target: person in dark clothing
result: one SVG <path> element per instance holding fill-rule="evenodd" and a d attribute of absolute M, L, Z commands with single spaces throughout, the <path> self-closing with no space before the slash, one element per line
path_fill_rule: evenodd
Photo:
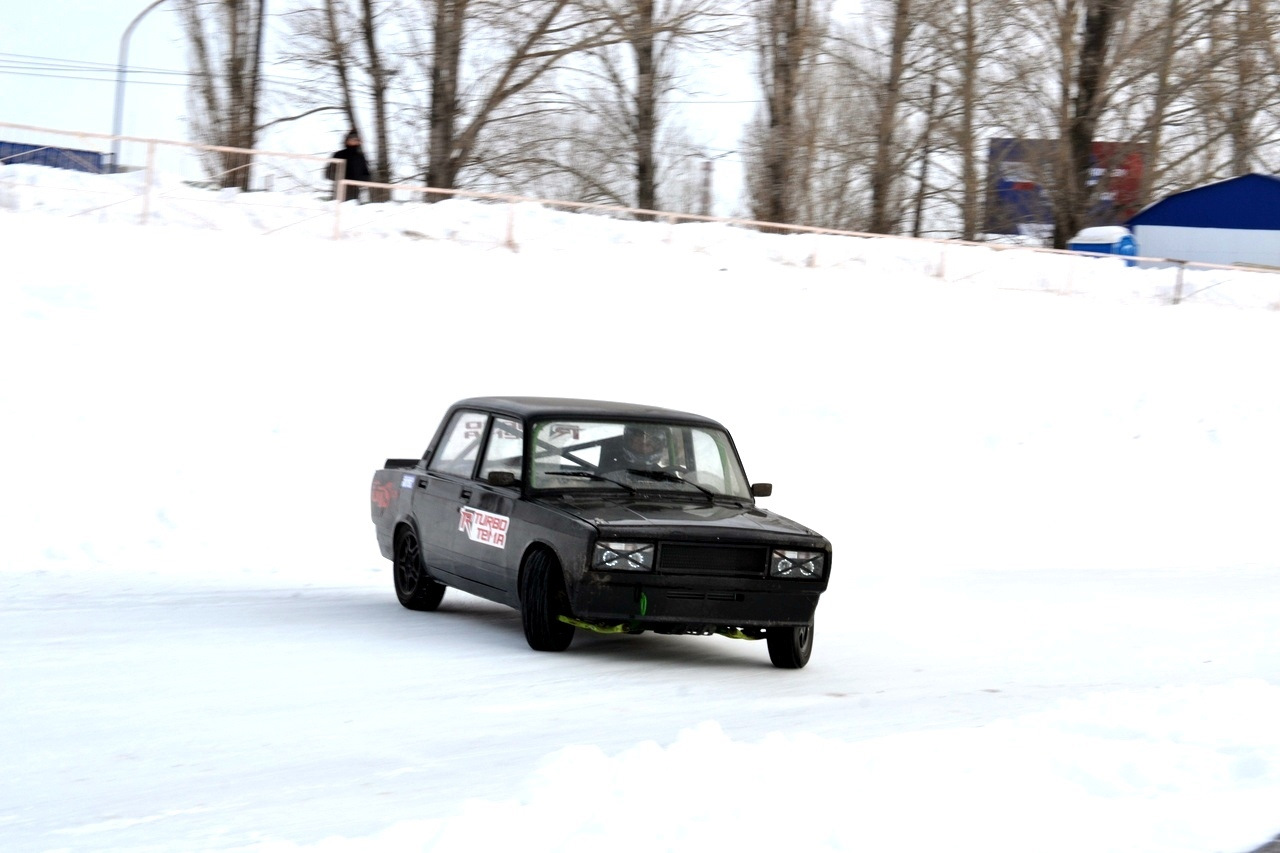
<path fill-rule="evenodd" d="M 667 467 L 667 434 L 664 428 L 654 425 L 627 424 L 621 437 L 602 444 L 599 468 L 603 472 L 635 469 L 656 471 Z"/>
<path fill-rule="evenodd" d="M 333 158 L 347 161 L 343 176 L 345 180 L 365 181 L 372 180 L 368 164 L 361 147 L 361 143 L 358 133 L 353 129 L 345 136 L 344 147 L 333 154 Z M 360 187 L 347 185 L 344 201 L 360 200 Z M 337 181 L 337 164 L 329 163 L 326 169 L 326 177 L 330 180 Z M 335 185 L 335 196 L 338 189 Z"/>

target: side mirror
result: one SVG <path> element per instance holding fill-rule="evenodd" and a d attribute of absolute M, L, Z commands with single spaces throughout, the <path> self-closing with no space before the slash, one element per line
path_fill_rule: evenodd
<path fill-rule="evenodd" d="M 750 492 L 753 497 L 769 497 L 772 493 L 772 483 L 753 483 L 750 488 Z"/>
<path fill-rule="evenodd" d="M 490 472 L 487 478 L 487 482 L 491 485 L 499 487 L 509 487 L 514 486 L 517 481 L 516 475 L 509 471 L 494 470 Z"/>

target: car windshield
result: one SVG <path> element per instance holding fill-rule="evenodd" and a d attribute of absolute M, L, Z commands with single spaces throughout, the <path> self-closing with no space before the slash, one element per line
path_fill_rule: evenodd
<path fill-rule="evenodd" d="M 661 491 L 705 499 L 721 496 L 749 500 L 750 489 L 733 445 L 723 430 L 679 423 L 606 421 L 572 419 L 537 422 L 533 428 L 533 457 L 530 470 L 531 486 L 536 489 L 576 490 Z"/>

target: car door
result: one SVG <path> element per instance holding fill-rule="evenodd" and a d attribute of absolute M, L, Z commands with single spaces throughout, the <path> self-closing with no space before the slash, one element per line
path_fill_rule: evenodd
<path fill-rule="evenodd" d="M 471 503 L 475 494 L 474 474 L 481 446 L 488 429 L 489 415 L 481 411 L 461 409 L 454 413 L 427 463 L 425 475 L 420 476 L 414 490 L 412 512 L 419 526 L 424 561 L 433 571 L 483 584 L 483 572 L 471 558 L 467 535 L 461 524 L 463 506 Z"/>
<path fill-rule="evenodd" d="M 519 560 L 529 536 L 514 515 L 520 492 L 520 479 L 522 475 L 524 430 L 519 420 L 495 414 L 490 420 L 476 480 L 460 510 L 459 529 L 467 538 L 460 546 L 466 559 L 478 572 L 477 580 L 511 598 L 515 596 Z M 500 475 L 497 483 L 490 482 L 492 473 Z"/>

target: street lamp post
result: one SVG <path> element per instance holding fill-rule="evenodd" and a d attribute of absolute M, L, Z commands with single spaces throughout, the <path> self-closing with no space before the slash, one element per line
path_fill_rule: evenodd
<path fill-rule="evenodd" d="M 134 29 L 145 15 L 166 0 L 154 0 L 132 20 L 125 30 L 120 41 L 114 112 L 112 151 L 112 173 L 119 172 L 119 164 L 123 116 L 123 106 L 128 46 L 129 39 Z"/>

